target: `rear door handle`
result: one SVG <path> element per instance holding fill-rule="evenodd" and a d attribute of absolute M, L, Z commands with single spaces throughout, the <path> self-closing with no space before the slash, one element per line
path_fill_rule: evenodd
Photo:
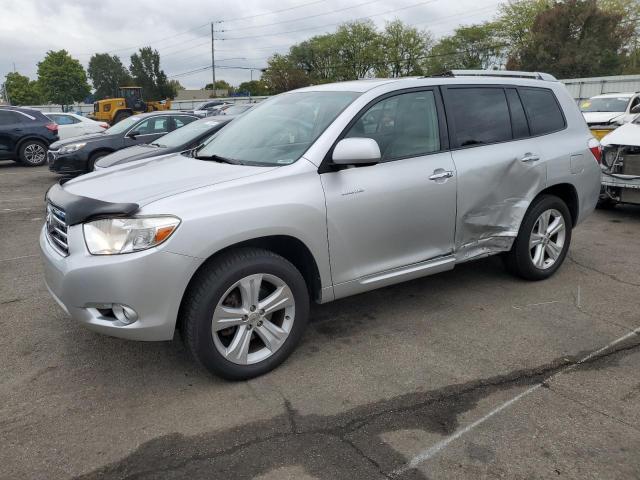
<path fill-rule="evenodd" d="M 525 163 L 532 163 L 540 160 L 540 157 L 534 154 L 530 153 L 526 153 L 520 160 Z"/>
<path fill-rule="evenodd" d="M 453 171 L 445 171 L 441 169 L 437 169 L 429 178 L 430 180 L 434 180 L 434 181 L 453 177 Z"/>

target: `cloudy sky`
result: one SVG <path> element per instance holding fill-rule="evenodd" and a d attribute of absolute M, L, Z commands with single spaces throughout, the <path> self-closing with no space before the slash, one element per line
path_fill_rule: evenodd
<path fill-rule="evenodd" d="M 91 55 L 95 52 L 117 54 L 128 67 L 130 55 L 140 47 L 149 45 L 160 51 L 162 67 L 169 77 L 177 79 L 187 88 L 201 88 L 211 80 L 211 70 L 201 70 L 211 65 L 210 22 L 221 22 L 215 24 L 216 68 L 216 79 L 224 79 L 235 85 L 258 76 L 258 72 L 249 69 L 265 67 L 268 56 L 276 52 L 286 52 L 289 46 L 311 36 L 333 31 L 342 22 L 368 17 L 381 27 L 388 21 L 398 18 L 406 23 L 431 31 L 435 38 L 447 34 L 460 25 L 478 22 L 494 17 L 500 1 L 493 0 L 179 0 L 0 0 L 0 81 L 13 69 L 34 79 L 38 63 L 48 50 L 66 49 L 86 66 Z"/>

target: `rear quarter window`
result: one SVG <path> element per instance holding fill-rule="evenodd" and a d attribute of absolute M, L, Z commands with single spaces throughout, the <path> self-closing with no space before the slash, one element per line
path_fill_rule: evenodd
<path fill-rule="evenodd" d="M 518 90 L 528 118 L 531 135 L 535 136 L 542 135 L 558 131 L 564 129 L 566 125 L 564 117 L 557 100 L 552 90 L 541 88 L 519 88 Z"/>

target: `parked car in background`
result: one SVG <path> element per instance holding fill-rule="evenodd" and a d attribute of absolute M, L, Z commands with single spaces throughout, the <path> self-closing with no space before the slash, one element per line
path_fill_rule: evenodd
<path fill-rule="evenodd" d="M 205 142 L 234 118 L 225 116 L 214 119 L 203 119 L 195 121 L 179 129 L 167 134 L 148 144 L 141 144 L 123 149 L 105 156 L 98 160 L 94 166 L 94 170 L 99 170 L 130 162 L 147 158 L 193 150 Z"/>
<path fill-rule="evenodd" d="M 255 104 L 239 104 L 235 105 L 231 105 L 226 108 L 222 109 L 216 109 L 206 115 L 208 116 L 227 116 L 225 115 L 235 116 L 240 115 L 246 112 L 255 106 Z"/>
<path fill-rule="evenodd" d="M 32 109 L 25 108 L 0 106 L 0 159 L 6 160 L 8 159 L 17 161 L 26 166 L 38 166 L 46 163 L 46 152 L 50 144 L 58 140 L 58 125 L 45 116 L 42 112 Z"/>
<path fill-rule="evenodd" d="M 203 102 L 195 106 L 193 110 L 185 110 L 184 113 L 191 113 L 201 117 L 207 116 L 207 112 L 212 109 L 225 105 L 227 105 L 227 102 L 219 100 L 210 100 L 212 101 Z"/>
<path fill-rule="evenodd" d="M 92 171 L 96 162 L 101 158 L 113 152 L 138 144 L 149 143 L 170 132 L 198 119 L 196 115 L 173 111 L 165 111 L 163 112 L 154 112 L 131 116 L 119 122 L 102 133 L 93 134 L 56 142 L 50 146 L 47 155 L 50 171 L 66 175 L 77 175 Z"/>
<path fill-rule="evenodd" d="M 632 121 L 640 112 L 640 93 L 613 93 L 595 96 L 580 103 L 580 108 L 589 127 L 596 138 L 600 139 L 619 126 Z"/>
<path fill-rule="evenodd" d="M 618 128 L 604 137 L 601 141 L 603 148 L 602 177 L 602 188 L 599 203 L 599 207 L 608 207 L 619 203 L 640 204 L 640 115 L 632 121 Z"/>
<path fill-rule="evenodd" d="M 230 379 L 245 379 L 265 373 L 285 360 L 301 340 L 308 320 L 310 300 L 321 303 L 452 269 L 458 264 L 501 253 L 510 272 L 529 280 L 545 280 L 560 268 L 568 252 L 573 229 L 594 210 L 600 190 L 600 149 L 565 86 L 549 75 L 523 72 L 455 71 L 444 77 L 365 80 L 312 86 L 273 97 L 223 127 L 192 159 L 177 155 L 100 172 L 53 187 L 47 192 L 48 216 L 40 237 L 45 279 L 51 293 L 73 318 L 98 332 L 136 340 L 171 340 L 178 327 L 189 352 L 211 371 Z"/>
<path fill-rule="evenodd" d="M 87 134 L 100 133 L 109 128 L 109 124 L 105 122 L 98 122 L 74 113 L 52 112 L 43 112 L 45 116 L 58 125 L 58 132 L 60 140 L 62 140 Z"/>

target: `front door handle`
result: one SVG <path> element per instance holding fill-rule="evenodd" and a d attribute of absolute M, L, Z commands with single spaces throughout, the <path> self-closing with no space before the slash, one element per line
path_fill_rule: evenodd
<path fill-rule="evenodd" d="M 520 160 L 525 163 L 532 163 L 540 160 L 540 157 L 534 154 L 530 153 L 526 153 Z"/>
<path fill-rule="evenodd" d="M 434 171 L 434 173 L 428 178 L 431 180 L 435 181 L 449 178 L 453 177 L 453 171 L 445 171 L 441 169 L 438 169 Z"/>

